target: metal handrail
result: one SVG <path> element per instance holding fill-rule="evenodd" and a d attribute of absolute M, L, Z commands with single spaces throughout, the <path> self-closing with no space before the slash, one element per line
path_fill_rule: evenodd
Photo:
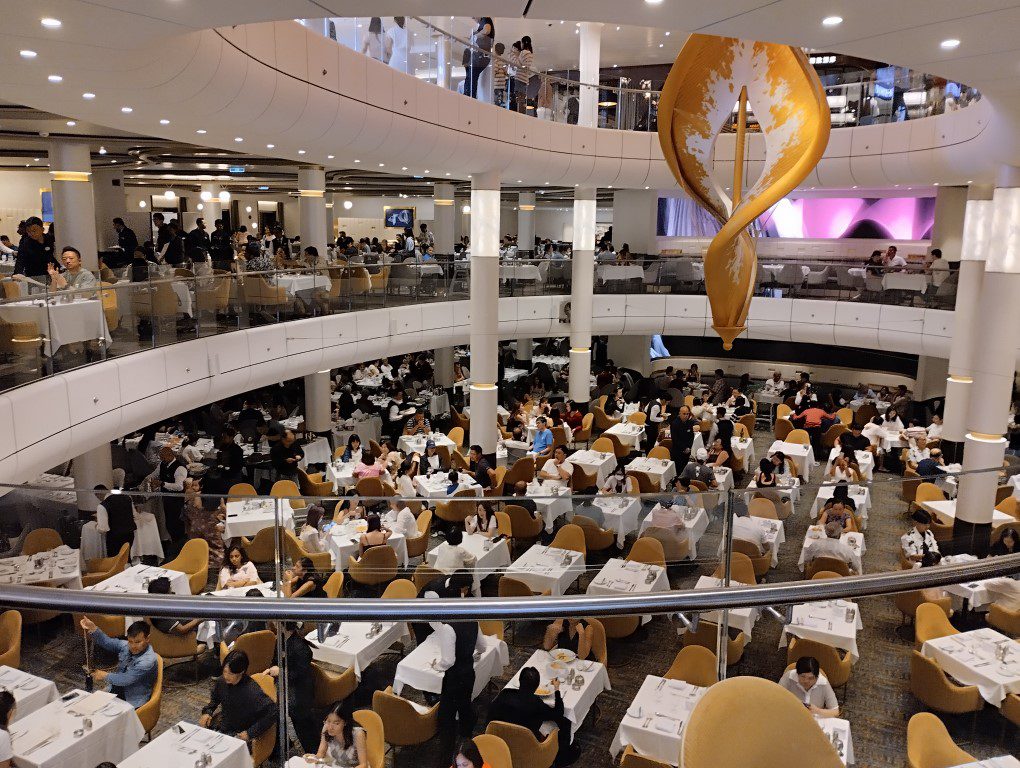
<path fill-rule="evenodd" d="M 296 600 L 288 598 L 217 598 L 213 600 L 198 596 L 126 595 L 42 587 L 7 585 L 0 595 L 0 603 L 6 607 L 80 613 L 210 619 L 273 619 L 295 621 L 351 620 L 360 621 L 441 621 L 554 619 L 566 615 L 610 616 L 700 612 L 747 607 L 786 605 L 841 598 L 861 598 L 956 584 L 979 579 L 1011 576 L 1020 572 L 1020 553 L 968 563 L 825 580 L 615 596 L 573 596 L 517 598 L 480 598 L 413 600 L 343 599 Z"/>

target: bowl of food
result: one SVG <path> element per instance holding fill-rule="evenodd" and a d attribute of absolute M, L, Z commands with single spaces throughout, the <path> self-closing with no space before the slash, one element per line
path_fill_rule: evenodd
<path fill-rule="evenodd" d="M 535 692 L 537 696 L 544 697 L 552 695 L 552 690 L 548 687 L 544 686 L 540 686 Z"/>
<path fill-rule="evenodd" d="M 552 658 L 559 662 L 566 664 L 572 662 L 576 659 L 576 653 L 568 649 L 556 649 L 551 652 Z"/>

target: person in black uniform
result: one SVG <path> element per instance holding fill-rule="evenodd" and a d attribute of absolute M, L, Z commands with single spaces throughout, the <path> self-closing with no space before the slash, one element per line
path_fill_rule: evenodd
<path fill-rule="evenodd" d="M 694 427 L 699 423 L 694 418 L 688 406 L 684 405 L 679 408 L 677 415 L 670 422 L 671 457 L 677 467 L 685 467 L 689 461 L 694 438 Z"/>
<path fill-rule="evenodd" d="M 210 253 L 211 247 L 211 239 L 206 229 L 206 225 L 203 218 L 196 219 L 196 227 L 188 233 L 185 241 L 186 251 L 190 253 L 195 250 L 199 250 L 206 254 Z"/>
<path fill-rule="evenodd" d="M 97 509 L 97 524 L 100 532 L 105 532 L 105 538 L 107 555 L 112 557 L 117 555 L 124 544 L 130 547 L 133 542 L 136 528 L 133 502 L 129 495 L 121 493 L 111 493 L 105 485 L 95 485 L 94 490 L 100 503 Z"/>
<path fill-rule="evenodd" d="M 168 235 L 166 242 L 160 252 L 160 256 L 163 262 L 175 267 L 182 265 L 185 260 L 185 241 L 176 222 L 171 222 L 167 225 Z"/>
<path fill-rule="evenodd" d="M 235 442 L 237 432 L 233 427 L 227 426 L 221 431 L 218 442 L 217 466 L 225 476 L 235 482 L 239 482 L 244 469 L 244 459 L 242 447 Z"/>
<path fill-rule="evenodd" d="M 312 647 L 298 631 L 297 622 L 283 622 L 282 627 L 285 639 L 284 647 L 287 663 L 288 713 L 303 751 L 307 754 L 315 754 L 319 746 L 321 728 L 314 715 L 311 704 L 314 700 L 314 689 L 312 667 Z M 279 657 L 277 656 L 275 665 L 266 671 L 271 677 L 278 678 L 280 674 Z"/>
<path fill-rule="evenodd" d="M 59 270 L 61 265 L 55 259 L 53 246 L 48 244 L 43 229 L 43 221 L 38 217 L 31 217 L 25 221 L 25 232 L 20 241 L 13 271 L 14 277 L 23 276 L 46 282 L 50 263 Z"/>
<path fill-rule="evenodd" d="M 152 220 L 153 226 L 156 231 L 155 251 L 160 251 L 170 238 L 170 231 L 168 226 L 165 222 L 165 218 L 162 213 L 158 212 L 153 214 Z"/>
<path fill-rule="evenodd" d="M 459 570 L 448 576 L 441 576 L 432 580 L 425 585 L 419 594 L 419 598 L 427 599 L 467 597 L 470 593 L 473 583 L 473 578 L 468 570 Z M 416 641 L 419 646 L 433 631 L 437 624 L 416 622 L 411 625 Z"/>
<path fill-rule="evenodd" d="M 210 252 L 214 269 L 229 271 L 234 258 L 231 236 L 222 219 L 217 219 L 214 223 L 214 230 L 210 238 Z"/>
<path fill-rule="evenodd" d="M 280 440 L 270 448 L 270 458 L 277 480 L 284 479 L 296 480 L 299 462 L 304 456 L 303 450 L 298 446 L 293 432 L 287 428 Z"/>
<path fill-rule="evenodd" d="M 474 653 L 486 650 L 477 621 L 434 624 L 440 655 L 435 666 L 444 673 L 441 690 L 438 715 L 440 731 L 444 738 L 452 741 L 458 733 L 463 737 L 469 737 L 472 733 L 476 718 L 472 704 L 472 695 L 475 682 Z"/>
<path fill-rule="evenodd" d="M 185 537 L 185 526 L 182 514 L 184 503 L 183 495 L 184 481 L 187 477 L 187 468 L 169 447 L 163 447 L 160 452 L 160 460 L 155 473 L 155 489 L 172 495 L 162 497 L 165 525 L 171 539 L 173 551 L 179 550 Z"/>
<path fill-rule="evenodd" d="M 117 232 L 118 244 L 125 256 L 132 256 L 139 243 L 136 235 L 133 230 L 127 227 L 123 219 L 119 217 L 113 218 L 113 226 Z"/>
<path fill-rule="evenodd" d="M 493 701 L 489 709 L 489 721 L 500 721 L 518 725 L 530 729 L 537 739 L 544 740 L 540 731 L 542 724 L 548 721 L 556 724 L 559 729 L 556 766 L 565 766 L 576 760 L 576 749 L 570 744 L 571 722 L 564 717 L 564 705 L 560 691 L 558 678 L 552 681 L 554 692 L 554 703 L 550 705 L 544 702 L 536 693 L 541 677 L 537 669 L 529 666 L 522 669 L 519 675 L 519 689 L 504 688 Z"/>

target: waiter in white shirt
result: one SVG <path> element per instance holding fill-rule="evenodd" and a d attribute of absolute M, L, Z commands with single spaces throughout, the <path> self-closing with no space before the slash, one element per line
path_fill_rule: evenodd
<path fill-rule="evenodd" d="M 934 553 L 939 554 L 938 544 L 930 528 L 932 520 L 931 516 L 926 510 L 918 509 L 911 516 L 915 526 L 909 532 L 901 537 L 901 545 L 905 558 L 912 562 L 920 563 L 928 555 Z"/>

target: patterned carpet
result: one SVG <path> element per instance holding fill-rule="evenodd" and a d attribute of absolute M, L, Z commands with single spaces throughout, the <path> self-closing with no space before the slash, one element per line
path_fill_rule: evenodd
<path fill-rule="evenodd" d="M 906 722 L 919 708 L 908 688 L 908 664 L 913 635 L 910 627 L 900 627 L 901 617 L 889 597 L 860 601 L 864 628 L 857 636 L 861 657 L 854 669 L 846 696 L 839 695 L 844 715 L 851 723 L 857 765 L 861 768 L 901 768 L 905 763 Z M 630 639 L 609 644 L 611 690 L 602 694 L 576 736 L 585 768 L 601 768 L 615 763 L 608 750 L 618 724 L 646 674 L 663 674 L 680 648 L 676 624 L 660 616 Z M 75 638 L 65 617 L 40 628 L 25 628 L 23 669 L 55 680 L 61 690 L 81 684 L 84 653 L 80 635 Z M 878 473 L 873 488 L 864 562 L 866 573 L 895 569 L 900 536 L 907 528 L 904 503 L 899 500 L 900 482 L 896 476 Z M 196 684 L 194 664 L 186 663 L 168 668 L 159 729 L 164 729 L 183 719 L 194 721 L 206 699 L 215 662 L 206 656 Z M 975 733 L 971 736 L 971 716 L 944 719 L 960 745 L 979 758 L 1019 751 L 1018 730 L 1007 723 L 995 708 L 988 706 L 978 715 Z M 730 675 L 756 675 L 776 680 L 786 667 L 786 650 L 778 648 L 781 625 L 766 615 L 760 619 L 741 662 L 730 669 Z M 779 568 L 771 570 L 766 580 L 771 583 L 802 578 L 797 563 L 817 483 L 806 486 L 794 514 L 786 522 L 786 542 L 780 552 Z M 722 522 L 714 520 L 698 548 L 700 560 L 671 574 L 673 588 L 691 588 L 699 575 L 713 572 Z M 371 691 L 391 685 L 399 654 L 388 653 L 369 667 L 355 696 L 357 706 L 371 706 Z M 519 627 L 503 683 L 525 662 L 540 641 L 542 628 L 538 623 Z M 398 764 L 444 768 L 452 761 L 435 739 L 423 747 L 400 750 Z M 502 682 L 498 680 L 475 701 L 479 719 L 477 730 L 484 730 L 486 708 Z M 757 455 L 762 456 L 773 439 L 762 433 L 755 440 Z M 491 578 L 483 585 L 486 594 L 495 594 L 495 579 Z M 589 564 L 597 569 L 605 556 Z M 815 481 L 822 475 L 816 468 Z"/>

